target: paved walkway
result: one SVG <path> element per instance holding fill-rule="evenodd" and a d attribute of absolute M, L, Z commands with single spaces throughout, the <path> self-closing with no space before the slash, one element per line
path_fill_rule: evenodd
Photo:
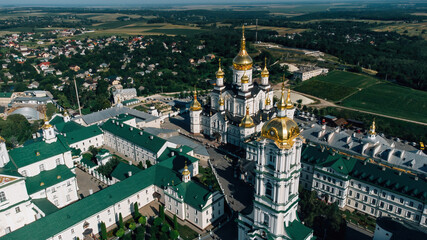
<path fill-rule="evenodd" d="M 102 189 L 107 187 L 107 185 L 103 183 L 96 179 L 91 175 L 78 168 L 76 168 L 76 173 L 77 183 L 79 188 L 78 193 L 80 199 L 81 199 L 89 195 L 90 195 L 89 190 L 92 189 L 93 193 L 94 193 Z"/>

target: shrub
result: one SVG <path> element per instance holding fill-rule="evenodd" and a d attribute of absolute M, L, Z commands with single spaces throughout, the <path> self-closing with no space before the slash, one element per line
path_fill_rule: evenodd
<path fill-rule="evenodd" d="M 158 226 L 162 225 L 163 221 L 160 217 L 156 217 L 158 218 L 155 218 L 154 222 L 154 226 Z"/>
<path fill-rule="evenodd" d="M 141 215 L 139 211 L 139 207 L 137 202 L 135 202 L 134 207 L 134 219 L 138 219 L 142 216 Z"/>
<path fill-rule="evenodd" d="M 123 228 L 121 228 L 118 230 L 117 231 L 115 235 L 118 237 L 122 237 L 124 235 L 125 231 Z"/>
<path fill-rule="evenodd" d="M 146 224 L 146 217 L 145 216 L 141 216 L 138 220 L 139 223 L 143 226 L 147 225 Z"/>
<path fill-rule="evenodd" d="M 179 226 L 178 224 L 176 215 L 174 215 L 173 222 L 173 228 L 176 230 L 178 230 Z"/>
<path fill-rule="evenodd" d="M 129 230 L 130 228 L 133 232 L 135 230 L 136 226 L 135 222 L 133 222 L 129 224 Z"/>
<path fill-rule="evenodd" d="M 167 224 L 165 224 L 162 226 L 161 231 L 165 233 L 169 232 L 170 228 L 169 224 L 165 223 Z"/>
<path fill-rule="evenodd" d="M 170 235 L 170 239 L 174 239 L 172 240 L 178 239 L 179 235 L 179 232 L 177 230 L 173 230 L 171 231 L 169 237 Z"/>

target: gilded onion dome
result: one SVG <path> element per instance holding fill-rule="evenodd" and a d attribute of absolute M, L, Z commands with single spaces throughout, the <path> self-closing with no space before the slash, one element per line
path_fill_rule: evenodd
<path fill-rule="evenodd" d="M 44 125 L 41 127 L 44 129 L 48 129 L 52 127 L 52 126 L 53 125 L 49 124 L 48 119 L 46 114 L 45 112 L 44 119 Z"/>
<path fill-rule="evenodd" d="M 248 83 L 249 82 L 249 78 L 246 74 L 246 73 L 245 71 L 241 79 L 241 83 L 244 84 Z"/>
<path fill-rule="evenodd" d="M 224 99 L 221 97 L 220 97 L 218 102 L 220 106 L 224 106 Z"/>
<path fill-rule="evenodd" d="M 250 128 L 255 126 L 255 125 L 252 118 L 249 113 L 249 106 L 247 106 L 246 109 L 246 114 L 242 119 L 240 125 L 239 123 L 239 127 Z"/>
<path fill-rule="evenodd" d="M 240 50 L 238 54 L 233 60 L 233 65 L 234 69 L 239 70 L 248 70 L 252 68 L 253 61 L 246 50 L 246 42 L 244 34 L 244 26 L 242 26 L 242 36 Z"/>
<path fill-rule="evenodd" d="M 261 76 L 264 77 L 268 77 L 269 76 L 269 72 L 267 68 L 267 58 L 265 58 L 265 63 L 264 68 L 261 73 Z"/>
<path fill-rule="evenodd" d="M 185 176 L 186 176 L 191 174 L 189 170 L 188 169 L 187 163 L 185 162 L 184 172 L 183 170 L 182 175 Z"/>
<path fill-rule="evenodd" d="M 261 130 L 261 137 L 266 138 L 273 140 L 278 147 L 282 149 L 288 149 L 292 147 L 294 142 L 292 141 L 300 135 L 300 131 L 296 122 L 292 119 L 283 114 L 279 114 L 275 117 L 264 124 Z M 279 113 L 287 108 L 286 102 L 284 94 L 285 91 L 283 83 L 282 88 L 282 95 L 280 100 L 277 106 Z"/>
<path fill-rule="evenodd" d="M 223 78 L 225 74 L 222 69 L 221 66 L 221 59 L 219 59 L 219 67 L 217 72 L 216 73 L 216 77 L 219 78 Z"/>
<path fill-rule="evenodd" d="M 201 106 L 202 105 L 198 102 L 197 97 L 197 92 L 195 88 L 194 93 L 193 98 L 194 96 L 194 98 L 192 103 L 190 107 L 190 111 L 198 111 L 202 109 Z"/>
<path fill-rule="evenodd" d="M 265 100 L 265 105 L 267 106 L 271 104 L 271 101 L 269 97 L 268 98 L 268 94 Z"/>
<path fill-rule="evenodd" d="M 376 130 L 375 121 L 374 119 L 370 128 L 369 134 L 374 135 L 376 134 Z"/>
<path fill-rule="evenodd" d="M 2 137 L 0 135 L 0 143 L 5 143 L 7 141 Z"/>

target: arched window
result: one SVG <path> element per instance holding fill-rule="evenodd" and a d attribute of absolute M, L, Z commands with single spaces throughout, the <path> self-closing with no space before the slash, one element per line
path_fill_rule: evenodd
<path fill-rule="evenodd" d="M 7 200 L 4 192 L 2 192 L 4 191 L 0 192 L 0 203 L 6 201 Z"/>
<path fill-rule="evenodd" d="M 265 196 L 269 198 L 270 199 L 272 199 L 272 184 L 268 182 L 266 185 L 265 194 Z"/>
<path fill-rule="evenodd" d="M 265 212 L 264 215 L 264 223 L 262 223 L 266 226 L 269 226 L 269 217 Z"/>

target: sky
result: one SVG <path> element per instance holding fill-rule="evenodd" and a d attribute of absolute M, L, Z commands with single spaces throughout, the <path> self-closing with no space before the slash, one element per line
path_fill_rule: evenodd
<path fill-rule="evenodd" d="M 353 0 L 0 0 L 0 6 L 35 6 L 39 5 L 60 6 L 66 5 L 79 6 L 128 6 L 161 5 L 169 5 L 192 4 L 203 4 L 207 5 L 226 4 L 252 4 L 279 3 L 312 2 L 327 2 L 331 3 L 336 2 L 347 2 Z"/>

